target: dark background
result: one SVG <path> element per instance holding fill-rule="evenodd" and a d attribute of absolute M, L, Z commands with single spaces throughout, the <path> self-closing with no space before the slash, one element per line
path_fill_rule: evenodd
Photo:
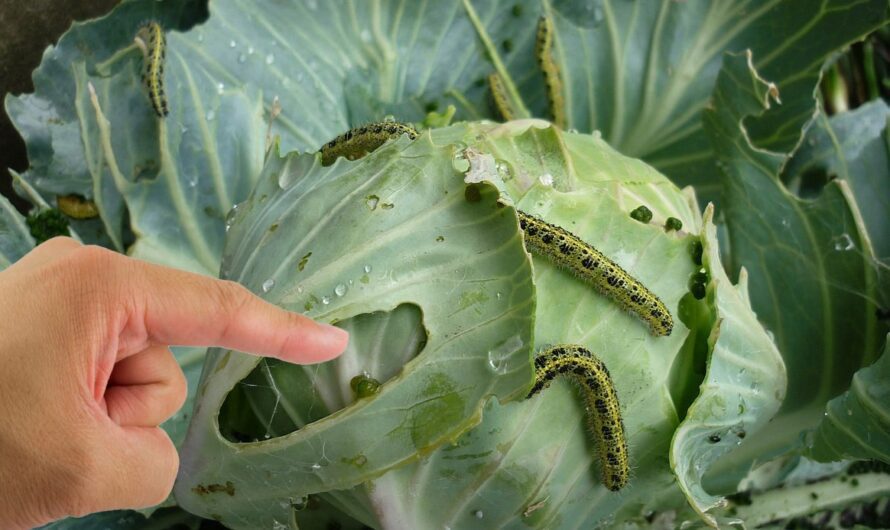
<path fill-rule="evenodd" d="M 120 0 L 0 0 L 0 104 L 8 93 L 17 94 L 34 91 L 30 73 L 39 66 L 44 51 L 48 45 L 54 44 L 69 27 L 74 20 L 84 20 L 100 16 L 110 11 Z M 25 144 L 10 122 L 4 108 L 0 113 L 0 192 L 24 212 L 28 203 L 18 198 L 11 190 L 11 178 L 6 168 L 24 171 L 28 166 Z"/>

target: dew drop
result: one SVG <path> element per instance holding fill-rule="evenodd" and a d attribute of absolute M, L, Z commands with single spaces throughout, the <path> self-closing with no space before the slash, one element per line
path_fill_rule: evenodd
<path fill-rule="evenodd" d="M 553 177 L 550 173 L 546 173 L 542 175 L 539 178 L 540 183 L 545 186 L 552 186 L 553 184 Z"/>
<path fill-rule="evenodd" d="M 198 42 L 203 42 L 204 40 L 204 34 L 199 32 L 197 38 Z"/>
<path fill-rule="evenodd" d="M 339 297 L 343 296 L 347 293 L 348 289 L 348 288 L 345 284 L 341 283 L 335 286 L 334 291 L 335 295 Z"/>
<path fill-rule="evenodd" d="M 249 46 L 247 51 L 248 55 L 251 55 L 255 53 L 255 50 L 253 46 Z"/>
<path fill-rule="evenodd" d="M 370 264 L 366 264 L 365 266 L 364 264 L 363 270 L 366 274 L 371 272 L 372 271 L 372 267 Z"/>
<path fill-rule="evenodd" d="M 217 88 L 217 92 L 218 94 L 222 94 L 224 91 L 225 86 L 224 85 L 223 83 L 218 83 Z"/>
<path fill-rule="evenodd" d="M 262 289 L 264 293 L 268 293 L 274 287 L 275 283 L 274 279 L 269 279 L 265 280 L 262 285 Z"/>
<path fill-rule="evenodd" d="M 267 55 L 265 59 L 265 63 L 268 65 L 271 65 L 274 61 L 274 55 L 270 53 L 270 54 Z"/>
<path fill-rule="evenodd" d="M 510 165 L 506 162 L 502 160 L 497 160 L 495 166 L 498 174 L 503 181 L 508 181 L 513 178 L 512 171 Z"/>
<path fill-rule="evenodd" d="M 238 214 L 239 205 L 235 204 L 227 214 L 225 221 L 225 230 L 228 231 L 235 222 Z"/>
<path fill-rule="evenodd" d="M 323 296 L 321 300 L 322 304 L 326 305 L 330 304 L 331 300 L 331 297 L 327 296 Z"/>
<path fill-rule="evenodd" d="M 855 246 L 850 235 L 845 233 L 833 239 L 834 245 L 834 249 L 837 251 L 847 251 L 852 250 Z"/>
<path fill-rule="evenodd" d="M 230 40 L 229 45 L 230 48 L 235 48 L 236 46 L 236 42 L 234 40 Z"/>
<path fill-rule="evenodd" d="M 214 110 L 210 110 L 206 113 L 205 117 L 206 121 L 213 121 L 215 117 L 215 112 Z"/>
<path fill-rule="evenodd" d="M 484 518 L 484 514 L 482 510 L 477 510 L 473 512 L 474 517 L 478 519 L 482 519 Z"/>
<path fill-rule="evenodd" d="M 238 57 L 238 62 L 240 63 L 244 63 L 246 60 L 246 56 L 244 53 L 240 53 Z"/>

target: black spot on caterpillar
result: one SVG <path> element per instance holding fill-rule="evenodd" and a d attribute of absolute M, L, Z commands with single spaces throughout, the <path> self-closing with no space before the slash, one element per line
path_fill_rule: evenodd
<path fill-rule="evenodd" d="M 56 198 L 58 209 L 63 213 L 69 217 L 77 219 L 89 219 L 99 216 L 98 208 L 94 202 L 79 195 L 73 194 L 72 195 L 58 196 Z"/>
<path fill-rule="evenodd" d="M 596 439 L 602 470 L 603 483 L 610 491 L 618 491 L 627 484 L 629 475 L 629 465 L 627 445 L 619 402 L 609 373 L 604 363 L 585 348 L 577 345 L 558 345 L 543 352 L 535 358 L 535 383 L 527 397 L 531 397 L 548 387 L 551 381 L 558 376 L 563 375 L 575 381 L 583 392 L 586 403 L 588 426 L 590 432 Z"/>
<path fill-rule="evenodd" d="M 393 139 L 405 134 L 412 140 L 418 137 L 418 131 L 410 125 L 397 122 L 381 122 L 369 124 L 352 129 L 330 141 L 321 148 L 322 166 L 332 165 L 337 159 L 342 156 L 350 160 L 356 160 L 375 150 L 388 140 Z"/>
<path fill-rule="evenodd" d="M 166 41 L 164 31 L 156 21 L 149 21 L 141 26 L 137 33 L 136 42 L 144 54 L 144 60 L 142 74 L 142 81 L 146 87 L 151 104 L 158 116 L 163 117 L 169 114 L 164 88 L 163 78 Z"/>
<path fill-rule="evenodd" d="M 539 20 L 536 41 L 536 58 L 543 74 L 546 87 L 546 91 L 553 123 L 563 130 L 566 126 L 565 103 L 563 97 L 563 87 L 558 65 L 553 60 L 552 52 L 554 29 L 552 19 L 543 15 Z"/>
<path fill-rule="evenodd" d="M 496 109 L 504 121 L 509 121 L 514 119 L 515 113 L 505 90 L 501 76 L 496 72 L 489 75 L 488 80 L 493 102 Z"/>
<path fill-rule="evenodd" d="M 651 332 L 658 336 L 668 336 L 672 331 L 673 323 L 671 314 L 661 300 L 641 283 L 595 248 L 561 227 L 548 223 L 524 212 L 517 211 L 526 247 L 533 252 L 548 258 L 552 263 L 571 272 L 591 284 L 601 292 L 616 302 L 624 309 L 633 313 L 648 324 Z"/>

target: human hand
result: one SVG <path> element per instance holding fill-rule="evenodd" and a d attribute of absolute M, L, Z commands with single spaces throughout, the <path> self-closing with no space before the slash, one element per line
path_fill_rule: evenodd
<path fill-rule="evenodd" d="M 239 285 L 142 262 L 100 248 L 81 245 L 68 238 L 55 238 L 41 245 L 0 274 L 0 528 L 29 528 L 66 516 L 79 516 L 98 511 L 152 506 L 167 498 L 180 463 L 174 445 L 159 425 L 181 407 L 186 397 L 186 381 L 168 345 L 219 346 L 300 363 L 316 363 L 338 356 L 347 345 L 348 333 L 265 303 Z"/>

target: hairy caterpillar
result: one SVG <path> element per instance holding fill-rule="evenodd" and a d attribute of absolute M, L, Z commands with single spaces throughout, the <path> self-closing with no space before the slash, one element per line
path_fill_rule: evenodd
<path fill-rule="evenodd" d="M 58 209 L 63 213 L 69 217 L 77 219 L 89 219 L 99 216 L 98 208 L 94 202 L 76 194 L 60 196 L 56 198 Z"/>
<path fill-rule="evenodd" d="M 388 140 L 398 137 L 404 133 L 412 140 L 418 137 L 418 131 L 410 125 L 396 122 L 380 122 L 369 124 L 355 128 L 335 138 L 323 146 L 320 151 L 323 166 L 331 165 L 341 156 L 345 157 L 350 160 L 356 160 L 375 150 Z"/>
<path fill-rule="evenodd" d="M 511 105 L 505 89 L 503 85 L 503 81 L 500 75 L 496 72 L 489 75 L 488 80 L 494 104 L 503 121 L 509 121 L 514 119 L 515 114 Z"/>
<path fill-rule="evenodd" d="M 164 32 L 160 25 L 154 21 L 149 21 L 139 28 L 135 41 L 144 54 L 144 61 L 141 79 L 145 86 L 152 106 L 159 117 L 163 117 L 169 114 L 163 82 L 165 51 L 166 42 Z"/>
<path fill-rule="evenodd" d="M 591 284 L 623 308 L 633 313 L 646 322 L 654 335 L 661 336 L 670 335 L 673 325 L 672 316 L 661 300 L 622 268 L 586 242 L 560 227 L 553 225 L 521 211 L 517 211 L 526 246 L 531 251 L 548 258 L 554 264 L 570 271 Z"/>
<path fill-rule="evenodd" d="M 586 403 L 589 430 L 596 439 L 601 463 L 603 484 L 611 491 L 618 491 L 627 484 L 629 475 L 628 452 L 619 402 L 609 373 L 604 363 L 585 348 L 577 345 L 558 345 L 543 352 L 535 358 L 535 383 L 527 397 L 531 397 L 548 387 L 551 381 L 560 374 L 572 379 L 581 387 Z"/>
<path fill-rule="evenodd" d="M 543 15 L 539 20 L 536 41 L 536 57 L 544 77 L 547 96 L 553 121 L 556 126 L 563 130 L 566 126 L 565 104 L 563 98 L 563 88 L 558 65 L 553 61 L 552 50 L 554 29 L 552 19 Z"/>

